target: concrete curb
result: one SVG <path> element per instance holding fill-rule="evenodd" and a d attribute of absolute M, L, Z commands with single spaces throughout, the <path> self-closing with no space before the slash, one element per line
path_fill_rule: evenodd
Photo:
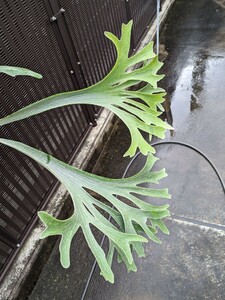
<path fill-rule="evenodd" d="M 46 245 L 46 241 L 39 238 L 40 235 L 44 228 L 42 224 L 38 222 L 32 231 L 32 232 L 23 245 L 15 260 L 3 281 L 0 288 L 0 299 L 9 300 L 16 299 L 18 296 L 23 285 L 30 273 L 33 265 L 36 260 L 41 250 Z M 89 133 L 79 152 L 77 154 L 74 159 L 73 165 L 84 170 L 87 167 L 88 163 L 93 156 L 94 155 L 100 154 L 100 147 L 104 142 L 109 137 L 116 119 L 113 113 L 103 109 L 98 119 L 98 126 L 92 128 Z M 60 186 L 46 207 L 45 211 L 56 217 L 59 215 L 68 197 L 68 193 L 64 187 L 61 184 Z M 157 26 L 156 19 L 152 24 L 137 50 L 143 48 L 149 41 L 154 39 L 156 34 Z M 164 22 L 165 19 L 171 6 L 176 0 L 166 0 L 162 6 L 162 10 L 160 14 L 160 23 Z"/>

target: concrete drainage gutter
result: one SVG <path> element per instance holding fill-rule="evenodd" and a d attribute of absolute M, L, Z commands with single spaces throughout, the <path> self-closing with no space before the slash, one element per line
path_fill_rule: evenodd
<path fill-rule="evenodd" d="M 40 240 L 39 237 L 44 228 L 42 224 L 38 222 L 27 239 L 5 277 L 0 287 L 0 299 L 9 300 L 16 299 L 20 293 L 22 287 L 27 278 L 33 276 L 33 271 L 35 263 L 37 264 L 37 259 L 40 253 L 49 248 L 49 256 L 53 245 L 48 247 L 48 240 Z M 86 169 L 91 158 L 100 154 L 101 147 L 109 137 L 116 119 L 113 113 L 103 109 L 98 119 L 98 125 L 91 129 L 87 137 L 80 150 L 75 157 L 73 165 L 82 169 Z M 56 217 L 62 212 L 62 209 L 68 196 L 66 189 L 61 184 L 60 186 L 46 207 L 45 211 Z M 156 35 L 157 24 L 155 19 L 145 37 L 142 41 L 137 51 L 145 46 L 150 40 L 154 40 Z M 171 6 L 176 0 L 167 0 L 163 3 L 159 18 L 161 24 L 163 23 Z M 38 268 L 41 268 L 40 264 Z"/>

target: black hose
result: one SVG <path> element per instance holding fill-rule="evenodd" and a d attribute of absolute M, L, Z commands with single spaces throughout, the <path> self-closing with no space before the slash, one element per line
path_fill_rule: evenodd
<path fill-rule="evenodd" d="M 157 142 L 150 145 L 155 146 L 168 144 L 169 145 L 173 144 L 176 145 L 180 145 L 188 148 L 193 150 L 202 156 L 211 166 L 215 172 L 221 184 L 224 193 L 225 195 L 225 185 L 221 175 L 220 174 L 216 167 L 206 155 L 202 152 L 196 148 L 191 145 L 190 145 L 186 143 L 175 141 L 165 141 L 161 142 Z"/>
<path fill-rule="evenodd" d="M 216 167 L 206 155 L 202 152 L 193 146 L 186 143 L 175 141 L 164 141 L 160 142 L 156 142 L 151 144 L 154 148 L 154 146 L 163 145 L 180 145 L 188 148 L 193 150 L 202 156 L 211 166 L 215 172 L 221 184 L 224 193 L 225 195 L 225 185 L 221 175 L 220 174 Z M 138 156 L 142 153 L 138 152 L 132 159 L 129 163 L 125 170 L 122 178 L 124 178 L 126 175 L 129 169 Z"/>

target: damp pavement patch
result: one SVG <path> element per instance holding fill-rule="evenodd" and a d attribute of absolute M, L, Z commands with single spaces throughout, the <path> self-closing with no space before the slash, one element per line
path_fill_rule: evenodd
<path fill-rule="evenodd" d="M 150 242 L 146 247 L 146 257 L 141 259 L 137 260 L 138 273 L 133 273 L 127 274 L 124 266 L 115 264 L 114 268 L 116 281 L 114 285 L 107 283 L 100 278 L 93 277 L 85 299 L 90 300 L 132 300 L 163 300 L 200 299 L 224 299 L 225 289 L 225 252 L 221 251 L 225 246 L 225 231 L 215 229 L 205 226 L 196 225 L 188 222 L 177 220 L 169 220 L 166 225 L 170 228 L 170 235 L 161 237 L 162 241 L 162 245 L 152 245 Z"/>

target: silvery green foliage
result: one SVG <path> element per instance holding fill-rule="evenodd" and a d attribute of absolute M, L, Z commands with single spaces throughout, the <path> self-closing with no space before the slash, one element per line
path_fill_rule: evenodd
<path fill-rule="evenodd" d="M 153 135 L 164 139 L 165 129 L 172 129 L 170 125 L 164 122 L 158 117 L 161 113 L 156 109 L 164 110 L 161 104 L 164 100 L 165 93 L 163 89 L 157 87 L 157 82 L 163 78 L 163 75 L 156 75 L 162 65 L 153 51 L 153 42 L 150 43 L 135 55 L 128 57 L 130 45 L 132 22 L 130 22 L 126 25 L 122 24 L 122 32 L 120 40 L 110 32 L 104 33 L 115 45 L 117 52 L 117 60 L 111 72 L 102 80 L 96 84 L 85 89 L 53 95 L 30 105 L 4 118 L 0 119 L 0 125 L 3 125 L 32 116 L 51 109 L 67 105 L 78 104 L 90 104 L 104 107 L 112 111 L 123 121 L 130 131 L 131 139 L 131 144 L 125 155 L 133 156 L 138 148 L 145 156 L 149 151 L 155 153 L 154 149 L 143 137 L 141 131 L 147 132 L 150 137 Z M 130 91 L 129 88 L 140 83 L 146 81 L 147 85 L 137 91 Z M 148 61 L 148 63 L 138 69 L 132 70 L 128 69 L 138 63 Z M 141 99 L 142 103 L 136 100 Z"/>
<path fill-rule="evenodd" d="M 62 162 L 40 151 L 23 144 L 13 141 L 0 139 L 0 142 L 16 149 L 32 158 L 52 173 L 66 188 L 72 197 L 74 208 L 74 212 L 72 216 L 65 220 L 59 220 L 51 216 L 45 212 L 39 212 L 39 216 L 46 226 L 46 228 L 42 235 L 42 238 L 54 235 L 61 235 L 60 250 L 60 257 L 62 265 L 66 268 L 70 266 L 70 247 L 72 239 L 79 228 L 81 228 L 85 238 L 100 267 L 102 275 L 111 282 L 115 281 L 111 268 L 112 258 L 114 249 L 118 252 L 120 259 L 125 262 L 128 271 L 136 269 L 133 259 L 133 255 L 132 250 L 135 250 L 138 256 L 144 256 L 144 249 L 142 244 L 148 240 L 137 232 L 142 232 L 150 239 L 158 243 L 160 242 L 156 235 L 156 228 L 159 227 L 163 232 L 169 233 L 162 220 L 162 219 L 169 216 L 168 205 L 160 206 L 154 206 L 139 199 L 137 195 L 152 197 L 161 197 L 168 198 L 170 197 L 166 189 L 156 189 L 140 187 L 139 185 L 143 183 L 156 183 L 166 175 L 164 170 L 157 172 L 150 172 L 151 168 L 157 159 L 151 154 L 148 155 L 146 163 L 143 169 L 137 175 L 123 179 L 109 179 L 85 172 Z M 107 257 L 97 242 L 91 230 L 91 224 L 107 236 L 110 243 L 110 245 Z M 93 191 L 108 200 L 108 204 L 102 203 L 87 191 Z M 99 208 L 109 214 L 114 222 L 110 222 L 101 212 Z M 117 196 L 130 200 L 132 206 L 117 198 Z"/>
<path fill-rule="evenodd" d="M 0 65 L 0 73 L 4 73 L 8 75 L 13 77 L 25 75 L 23 76 L 29 76 L 39 79 L 43 78 L 41 77 L 43 76 L 39 74 L 30 70 L 23 68 L 16 67 L 4 65 Z"/>
<path fill-rule="evenodd" d="M 74 104 L 90 104 L 102 106 L 114 112 L 128 127 L 131 137 L 131 144 L 125 155 L 133 156 L 138 148 L 144 154 L 148 154 L 146 163 L 142 170 L 134 176 L 123 179 L 108 179 L 80 170 L 42 152 L 21 143 L 0 138 L 0 143 L 7 145 L 25 154 L 46 168 L 64 185 L 72 197 L 74 208 L 72 216 L 65 220 L 59 220 L 44 212 L 39 212 L 39 216 L 46 227 L 41 238 L 54 235 L 61 235 L 60 250 L 60 259 L 63 267 L 67 268 L 70 264 L 70 248 L 71 242 L 78 229 L 81 228 L 88 245 L 96 259 L 105 279 L 113 283 L 115 278 L 111 268 L 114 253 L 116 251 L 119 262 L 123 261 L 126 265 L 128 271 L 136 271 L 133 255 L 134 250 L 139 257 L 144 256 L 144 250 L 143 243 L 147 242 L 147 237 L 156 243 L 160 242 L 156 234 L 158 228 L 165 233 L 169 232 L 162 220 L 169 215 L 168 205 L 158 206 L 152 205 L 140 199 L 139 196 L 144 196 L 158 198 L 170 198 L 167 189 L 156 189 L 140 186 L 144 183 L 157 184 L 166 174 L 164 170 L 157 172 L 150 172 L 157 159 L 152 155 L 154 149 L 143 137 L 141 131 L 145 131 L 151 136 L 164 137 L 165 130 L 171 127 L 158 118 L 164 99 L 165 94 L 163 90 L 157 87 L 157 82 L 164 76 L 156 74 L 162 65 L 153 52 L 153 43 L 148 45 L 135 55 L 128 57 L 130 41 L 132 21 L 126 25 L 122 24 L 122 32 L 120 40 L 111 33 L 104 33 L 114 44 L 117 50 L 117 60 L 112 70 L 102 81 L 86 89 L 58 94 L 48 97 L 26 107 L 0 120 L 0 126 L 58 107 Z M 39 74 L 23 69 L 12 67 L 0 66 L 0 71 L 12 76 L 25 75 L 41 78 Z M 104 234 L 110 243 L 106 254 L 96 240 L 92 230 L 92 225 Z M 144 81 L 146 83 L 145 87 L 131 92 L 129 88 Z M 148 61 L 143 66 L 132 71 L 128 68 L 138 63 Z M 104 201 L 97 200 L 96 194 L 101 196 Z M 128 199 L 130 204 L 125 203 Z"/>

